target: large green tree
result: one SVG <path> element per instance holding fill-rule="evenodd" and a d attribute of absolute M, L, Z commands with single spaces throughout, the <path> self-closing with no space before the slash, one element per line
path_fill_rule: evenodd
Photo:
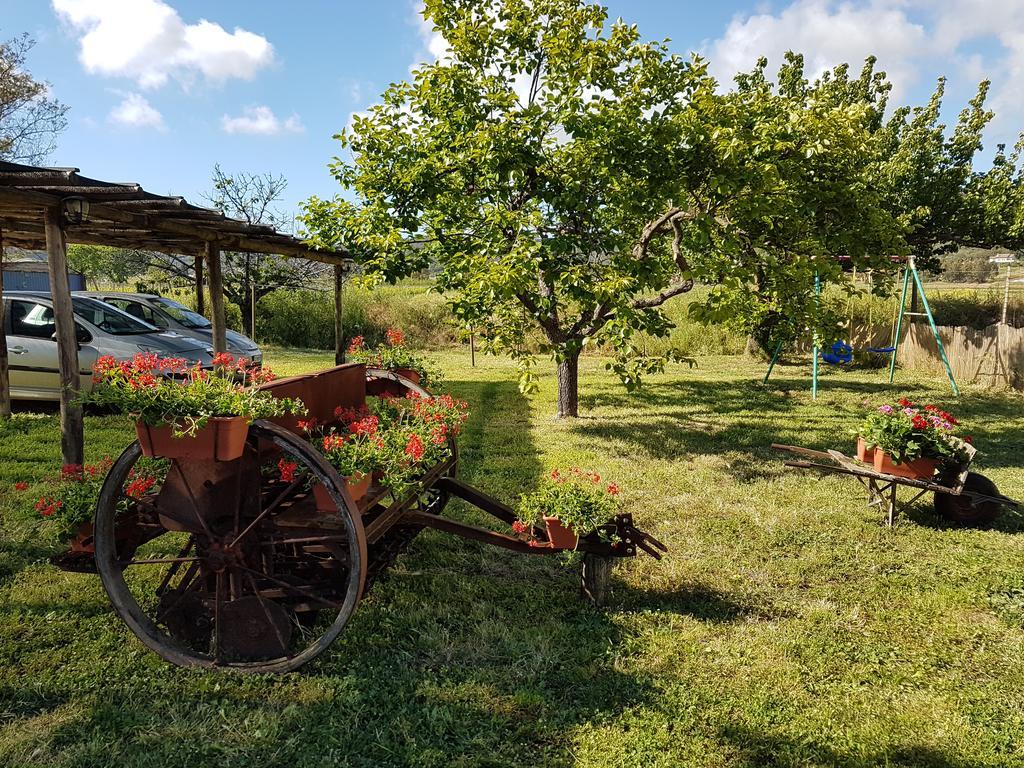
<path fill-rule="evenodd" d="M 775 83 L 767 80 L 764 61 L 723 91 L 699 58 L 680 59 L 663 43 L 642 40 L 635 26 L 609 22 L 602 7 L 579 0 L 426 0 L 425 17 L 449 44 L 447 55 L 414 71 L 409 82 L 396 83 L 338 139 L 350 154 L 331 167 L 346 193 L 332 200 L 308 200 L 304 218 L 311 241 L 326 245 L 343 243 L 360 256 L 367 274 L 392 281 L 435 263 L 458 318 L 474 326 L 490 348 L 518 357 L 528 388 L 534 354 L 533 335 L 558 364 L 559 416 L 577 416 L 578 357 L 588 343 L 615 348 L 614 368 L 628 385 L 663 362 L 640 355 L 632 341 L 638 332 L 664 335 L 671 328 L 660 307 L 699 280 L 714 286 L 698 313 L 706 322 L 727 322 L 748 330 L 785 325 L 788 334 L 834 331 L 837 319 L 812 298 L 815 279 L 848 286 L 838 255 L 862 269 L 892 272 L 891 255 L 908 251 L 902 207 L 889 202 L 881 170 L 891 155 L 881 138 L 888 85 L 871 70 L 851 80 L 843 68 L 808 84 L 799 57 L 789 57 Z"/>

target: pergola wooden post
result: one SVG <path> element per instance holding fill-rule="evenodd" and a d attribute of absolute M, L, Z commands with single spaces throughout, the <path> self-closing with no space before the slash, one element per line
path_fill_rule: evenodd
<path fill-rule="evenodd" d="M 334 324 L 335 346 L 335 363 L 339 365 L 345 362 L 345 352 L 343 318 L 343 289 L 344 269 L 342 265 L 336 264 L 333 269 L 334 283 L 334 307 L 335 311 Z"/>
<path fill-rule="evenodd" d="M 205 245 L 205 254 L 207 265 L 210 290 L 213 336 L 213 348 L 215 353 L 226 352 L 226 317 L 223 290 L 221 253 L 217 245 L 213 242 L 208 241 Z"/>
<path fill-rule="evenodd" d="M 197 312 L 201 315 L 205 315 L 205 303 L 203 269 L 204 257 L 201 255 L 196 255 L 194 259 L 195 285 L 196 300 Z"/>
<path fill-rule="evenodd" d="M 9 381 L 8 352 L 6 338 L 5 318 L 3 298 L 3 276 L 5 255 L 2 226 L 0 229 L 0 418 L 5 419 L 11 417 L 11 406 Z"/>
<path fill-rule="evenodd" d="M 60 416 L 62 436 L 61 444 L 63 464 L 82 464 L 84 460 L 84 430 L 81 406 L 74 403 L 80 389 L 78 349 L 67 267 L 65 238 L 62 225 L 62 212 L 60 206 L 49 206 L 44 211 L 44 227 L 58 354 L 58 365 L 61 390 L 60 399 Z"/>

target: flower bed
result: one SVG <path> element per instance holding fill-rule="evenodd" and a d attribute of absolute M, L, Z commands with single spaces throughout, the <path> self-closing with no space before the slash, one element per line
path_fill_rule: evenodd
<path fill-rule="evenodd" d="M 34 509 L 47 524 L 55 527 L 60 537 L 66 539 L 74 536 L 91 537 L 91 527 L 99 494 L 112 461 L 108 456 L 96 464 L 64 465 L 56 475 L 44 481 L 41 493 L 34 503 Z M 123 497 L 119 505 L 121 511 L 127 511 L 132 501 L 144 498 L 160 480 L 167 469 L 162 462 L 142 459 L 129 476 L 129 480 L 122 490 Z M 32 488 L 28 483 L 17 482 L 14 491 L 23 495 Z"/>

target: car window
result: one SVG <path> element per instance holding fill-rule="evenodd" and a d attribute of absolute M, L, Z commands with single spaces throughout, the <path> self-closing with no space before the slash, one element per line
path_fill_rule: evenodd
<path fill-rule="evenodd" d="M 11 300 L 11 314 L 10 335 L 50 339 L 55 332 L 55 327 L 52 308 L 33 301 L 23 300 Z"/>
<path fill-rule="evenodd" d="M 209 320 L 203 316 L 172 300 L 160 297 L 152 300 L 154 304 L 156 304 L 164 311 L 177 321 L 186 327 L 191 328 L 208 328 L 212 325 Z"/>
<path fill-rule="evenodd" d="M 119 297 L 111 297 L 104 300 L 105 302 L 125 311 L 128 314 L 138 319 L 158 327 L 164 328 L 168 327 L 167 321 L 162 317 L 151 307 L 141 302 Z"/>
<path fill-rule="evenodd" d="M 157 327 L 138 319 L 111 305 L 95 299 L 83 297 L 72 297 L 74 314 L 105 332 L 112 335 L 122 335 L 151 333 L 159 330 Z"/>

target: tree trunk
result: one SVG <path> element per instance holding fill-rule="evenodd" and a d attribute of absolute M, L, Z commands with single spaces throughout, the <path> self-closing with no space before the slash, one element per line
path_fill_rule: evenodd
<path fill-rule="evenodd" d="M 557 373 L 558 381 L 558 399 L 557 414 L 558 418 L 573 418 L 578 417 L 578 366 L 580 353 L 578 349 L 567 352 L 566 357 L 558 363 Z"/>

